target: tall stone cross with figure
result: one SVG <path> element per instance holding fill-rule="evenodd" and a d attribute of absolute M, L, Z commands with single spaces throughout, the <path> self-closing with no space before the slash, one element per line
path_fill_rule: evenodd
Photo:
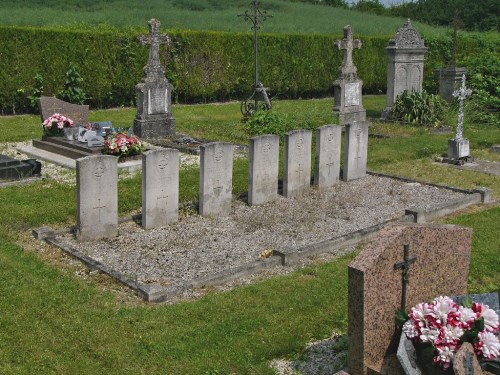
<path fill-rule="evenodd" d="M 403 261 L 398 262 L 394 264 L 394 270 L 403 269 L 403 285 L 402 290 L 401 307 L 402 311 L 406 309 L 406 303 L 407 287 L 409 283 L 409 271 L 410 265 L 416 261 L 417 256 L 409 256 L 409 245 L 405 243 L 404 248 L 404 256 Z"/>
<path fill-rule="evenodd" d="M 463 131 L 464 109 L 464 100 L 472 94 L 472 90 L 467 88 L 465 85 L 466 77 L 464 73 L 462 76 L 462 82 L 461 86 L 458 90 L 454 91 L 452 95 L 459 100 L 459 109 L 457 126 L 456 135 L 456 139 L 463 139 Z"/>
<path fill-rule="evenodd" d="M 140 35 L 138 39 L 142 46 L 143 45 L 150 44 L 148 63 L 145 65 L 144 70 L 145 77 L 148 78 L 163 77 L 165 72 L 163 68 L 160 63 L 159 54 L 159 48 L 161 44 L 170 44 L 170 40 L 169 36 L 165 34 L 161 35 L 159 34 L 160 22 L 159 20 L 153 18 L 148 22 L 149 28 L 149 35 Z"/>
<path fill-rule="evenodd" d="M 346 75 L 348 74 L 355 78 L 357 70 L 353 62 L 352 56 L 354 48 L 360 49 L 362 44 L 361 40 L 357 39 L 353 40 L 352 26 L 348 25 L 344 27 L 344 39 L 338 40 L 333 44 L 339 49 L 344 49 L 343 62 L 340 71 L 342 74 Z"/>

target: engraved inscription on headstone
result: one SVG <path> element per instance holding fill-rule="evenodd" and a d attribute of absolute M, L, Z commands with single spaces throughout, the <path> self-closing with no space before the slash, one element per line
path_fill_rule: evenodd
<path fill-rule="evenodd" d="M 341 137 L 342 127 L 338 125 L 326 125 L 316 129 L 316 152 L 314 178 L 314 185 L 318 187 L 320 190 L 332 187 L 339 179 L 340 167 Z"/>
<path fill-rule="evenodd" d="M 301 194 L 310 187 L 311 163 L 311 145 L 312 135 L 311 131 L 303 130 L 296 130 L 285 134 L 284 151 L 283 192 L 284 197 L 293 197 Z"/>
<path fill-rule="evenodd" d="M 279 136 L 275 135 L 263 135 L 251 139 L 249 149 L 249 171 L 248 202 L 250 205 L 263 204 L 277 199 L 278 178 L 279 160 Z"/>
<path fill-rule="evenodd" d="M 360 104 L 360 99 L 359 101 L 360 96 L 359 87 L 360 87 L 359 83 L 346 83 L 345 86 L 345 106 L 356 106 Z"/>
<path fill-rule="evenodd" d="M 158 149 L 146 151 L 143 155 L 142 166 L 143 166 L 142 183 L 142 226 L 147 229 L 165 226 L 171 223 L 177 222 L 178 218 L 179 164 L 180 164 L 179 151 L 174 149 Z"/>
<path fill-rule="evenodd" d="M 200 147 L 200 182 L 199 209 L 202 216 L 220 215 L 219 214 L 225 215 L 229 214 L 231 209 L 232 191 L 233 148 L 233 144 L 222 142 L 214 142 Z"/>
<path fill-rule="evenodd" d="M 168 89 L 158 88 L 160 89 L 148 89 L 148 114 L 167 113 L 167 105 Z"/>
<path fill-rule="evenodd" d="M 77 201 L 77 238 L 81 241 L 89 241 L 113 237 L 118 234 L 117 187 L 117 158 L 113 156 L 103 155 L 80 158 L 76 161 Z"/>
<path fill-rule="evenodd" d="M 369 122 L 354 122 L 354 123 L 346 125 L 345 138 L 344 163 L 343 178 L 344 181 L 348 181 L 359 178 L 365 177 L 366 173 L 368 142 L 368 130 Z"/>

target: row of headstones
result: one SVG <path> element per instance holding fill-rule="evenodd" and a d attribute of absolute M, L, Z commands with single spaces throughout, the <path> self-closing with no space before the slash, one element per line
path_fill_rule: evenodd
<path fill-rule="evenodd" d="M 117 160 L 114 156 L 100 155 L 77 159 L 77 236 L 80 241 L 85 241 L 117 236 L 118 217 L 117 178 Z M 147 229 L 163 226 L 178 221 L 179 179 L 179 168 L 180 162 L 179 151 L 174 149 L 159 149 L 144 152 L 142 162 L 142 226 Z M 200 160 L 200 176 L 199 213 L 204 216 L 227 214 L 231 211 L 232 191 L 233 145 L 225 142 L 214 142 L 201 147 Z M 278 135 L 263 135 L 251 139 L 249 149 L 249 177 L 248 200 L 249 205 L 263 204 L 272 201 L 278 197 L 279 140 Z M 308 130 L 295 130 L 286 134 L 284 140 L 283 196 L 288 197 L 298 196 L 311 187 L 311 160 L 312 132 Z M 331 187 L 339 181 L 342 125 L 326 125 L 316 130 L 316 155 L 314 177 L 314 185 L 321 190 Z M 368 133 L 368 122 L 349 124 L 345 126 L 345 140 L 343 180 L 348 181 L 366 176 Z"/>

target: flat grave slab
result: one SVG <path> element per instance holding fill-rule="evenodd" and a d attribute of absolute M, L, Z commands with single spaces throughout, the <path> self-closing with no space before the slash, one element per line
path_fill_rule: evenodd
<path fill-rule="evenodd" d="M 0 180 L 14 180 L 33 176 L 41 173 L 41 164 L 33 160 L 27 161 L 23 161 L 12 158 L 6 155 L 0 154 Z"/>
<path fill-rule="evenodd" d="M 474 171 L 482 173 L 489 174 L 497 176 L 500 176 L 500 162 L 481 160 L 474 159 L 472 162 L 469 162 L 462 165 L 457 165 L 446 163 L 440 163 L 436 162 L 435 164 L 439 164 L 439 165 L 452 167 L 457 169 Z"/>

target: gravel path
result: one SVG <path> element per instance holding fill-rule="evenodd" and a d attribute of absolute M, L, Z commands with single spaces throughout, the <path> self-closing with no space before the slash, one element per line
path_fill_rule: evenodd
<path fill-rule="evenodd" d="M 206 218 L 196 215 L 182 215 L 178 223 L 161 229 L 145 230 L 132 221 L 120 224 L 118 237 L 104 241 L 79 243 L 69 234 L 64 236 L 64 241 L 70 243 L 81 252 L 125 275 L 144 283 L 153 283 L 165 286 L 182 284 L 189 280 L 193 280 L 256 261 L 260 255 L 271 250 L 297 250 L 303 246 L 342 235 L 402 216 L 406 208 L 417 207 L 427 209 L 464 196 L 464 194 L 416 183 L 409 183 L 384 177 L 368 176 L 362 179 L 348 182 L 340 182 L 332 189 L 322 194 L 311 188 L 308 194 L 296 199 L 287 199 L 281 196 L 275 202 L 259 206 L 249 206 L 241 200 L 234 200 L 232 214 L 224 217 Z"/>

